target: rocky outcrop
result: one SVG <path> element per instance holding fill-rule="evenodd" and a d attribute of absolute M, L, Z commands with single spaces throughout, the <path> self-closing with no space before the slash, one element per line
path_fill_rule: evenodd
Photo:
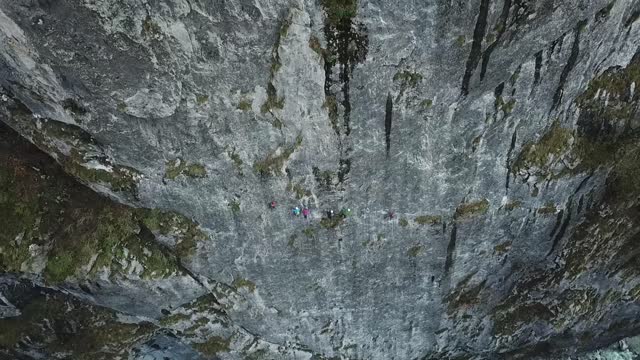
<path fill-rule="evenodd" d="M 540 2 L 514 0 L 428 3 L 363 1 L 216 1 L 65 0 L 61 1 L 0 1 L 0 108 L 2 157 L 0 161 L 0 268 L 3 273 L 1 322 L 29 324 L 0 339 L 2 354 L 25 357 L 74 355 L 148 359 L 175 358 L 522 359 L 576 356 L 638 333 L 640 282 L 636 258 L 640 221 L 638 84 L 640 80 L 640 7 L 636 1 Z M 71 350 L 85 327 L 98 321 L 126 328 L 119 339 L 93 339 L 88 349 Z M 312 209 L 308 220 L 289 214 L 294 205 Z M 42 324 L 63 323 L 44 337 Z M 62 303 L 69 308 L 69 324 L 61 320 Z"/>

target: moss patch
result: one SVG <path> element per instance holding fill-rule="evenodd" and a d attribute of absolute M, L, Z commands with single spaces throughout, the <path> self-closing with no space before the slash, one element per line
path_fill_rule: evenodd
<path fill-rule="evenodd" d="M 269 84 L 267 88 L 267 99 L 261 107 L 261 112 L 266 113 L 270 112 L 274 109 L 284 109 L 284 97 L 280 97 L 277 95 L 277 91 L 273 85 Z"/>
<path fill-rule="evenodd" d="M 315 229 L 313 227 L 309 227 L 307 228 L 306 228 L 302 231 L 305 236 L 309 238 L 313 238 L 315 235 Z"/>
<path fill-rule="evenodd" d="M 412 247 L 407 251 L 407 255 L 410 257 L 416 257 L 422 252 L 423 248 L 421 245 L 417 245 Z"/>
<path fill-rule="evenodd" d="M 519 171 L 524 169 L 532 173 L 545 176 L 550 174 L 551 169 L 556 162 L 560 160 L 560 156 L 569 149 L 570 142 L 572 138 L 572 134 L 571 130 L 560 127 L 556 121 L 552 126 L 548 132 L 536 143 L 530 143 L 524 146 L 522 151 L 516 160 L 512 168 L 514 173 L 518 173 Z"/>
<path fill-rule="evenodd" d="M 209 99 L 209 95 L 199 94 L 197 95 L 196 96 L 196 103 L 199 105 L 203 105 L 207 103 Z"/>
<path fill-rule="evenodd" d="M 330 122 L 332 127 L 337 134 L 341 133 L 339 129 L 338 110 L 338 103 L 334 95 L 328 95 L 325 99 L 323 106 L 327 111 Z"/>
<path fill-rule="evenodd" d="M 203 343 L 194 343 L 193 345 L 196 350 L 203 354 L 207 356 L 214 356 L 220 353 L 229 351 L 230 340 L 220 337 L 215 336 L 210 338 L 205 342 Z"/>
<path fill-rule="evenodd" d="M 330 219 L 331 218 L 325 218 L 321 219 L 320 223 L 321 227 L 328 229 L 332 229 L 335 228 L 344 223 L 344 217 L 337 214 Z"/>
<path fill-rule="evenodd" d="M 402 87 L 412 87 L 414 88 L 422 81 L 423 77 L 421 74 L 415 72 L 405 71 L 401 71 L 396 73 L 393 78 L 393 82 L 400 82 Z"/>
<path fill-rule="evenodd" d="M 195 251 L 197 243 L 209 240 L 208 235 L 200 229 L 199 224 L 192 220 L 184 216 L 174 212 L 166 212 L 155 209 L 151 210 L 145 209 L 140 209 L 138 216 L 147 227 L 152 231 L 164 236 L 170 236 L 176 239 L 176 255 L 180 258 L 185 258 L 191 256 Z"/>
<path fill-rule="evenodd" d="M 482 200 L 460 204 L 456 209 L 455 214 L 455 219 L 464 219 L 486 214 L 489 208 L 489 201 L 486 199 L 482 199 Z"/>
<path fill-rule="evenodd" d="M 252 108 L 252 104 L 250 101 L 246 100 L 241 100 L 237 105 L 236 107 L 238 110 L 247 111 L 251 110 Z"/>
<path fill-rule="evenodd" d="M 178 255 L 184 255 L 180 248 L 187 243 L 203 237 L 195 224 L 180 215 L 145 209 L 133 209 L 113 202 L 109 199 L 99 196 L 64 173 L 61 167 L 51 159 L 15 134 L 15 138 L 7 138 L 11 131 L 0 126 L 1 141 L 12 143 L 10 148 L 20 152 L 24 158 L 19 160 L 5 154 L 0 159 L 0 229 L 0 269 L 13 272 L 27 271 L 31 255 L 29 249 L 31 245 L 43 249 L 49 249 L 43 275 L 46 281 L 55 284 L 73 276 L 79 278 L 92 278 L 102 271 L 107 269 L 111 276 L 130 276 L 136 262 L 143 267 L 137 275 L 150 279 L 163 278 L 179 271 L 174 258 L 164 252 L 155 242 L 152 234 L 144 231 L 143 226 L 170 236 L 175 235 L 178 240 Z M 37 166 L 39 171 L 33 169 Z"/>
<path fill-rule="evenodd" d="M 154 328 L 152 324 L 145 322 L 138 324 L 127 324 L 118 322 L 114 313 L 105 309 L 85 304 L 63 294 L 44 289 L 33 288 L 31 291 L 24 288 L 28 286 L 24 282 L 18 285 L 21 291 L 30 291 L 31 296 L 12 302 L 18 306 L 22 314 L 16 317 L 0 319 L 0 347 L 9 351 L 23 349 L 22 342 L 27 342 L 45 354 L 47 358 L 53 358 L 55 353 L 66 353 L 73 354 L 73 358 L 79 359 L 102 358 L 117 358 L 126 355 L 130 347 L 137 342 L 146 340 L 152 335 Z"/>
<path fill-rule="evenodd" d="M 536 211 L 537 214 L 544 216 L 552 215 L 557 213 L 557 209 L 554 203 L 547 203 L 544 207 L 538 208 Z"/>
<path fill-rule="evenodd" d="M 255 291 L 256 287 L 255 283 L 252 282 L 246 279 L 241 278 L 237 278 L 233 281 L 232 286 L 237 289 L 244 288 L 246 288 L 248 291 L 253 292 Z"/>
<path fill-rule="evenodd" d="M 322 48 L 320 41 L 316 36 L 312 35 L 311 34 L 309 41 L 309 47 L 315 52 L 323 58 L 325 57 L 325 54 L 326 50 Z"/>
<path fill-rule="evenodd" d="M 240 203 L 239 201 L 234 199 L 229 202 L 228 206 L 233 213 L 234 214 L 239 214 L 241 209 L 240 207 Z"/>
<path fill-rule="evenodd" d="M 321 3 L 325 11 L 327 18 L 328 23 L 333 26 L 337 26 L 345 21 L 349 21 L 356 16 L 357 10 L 357 0 L 321 0 Z"/>
<path fill-rule="evenodd" d="M 593 79 L 590 83 L 586 91 L 577 99 L 577 103 L 580 108 L 586 111 L 596 114 L 600 117 L 610 121 L 625 121 L 629 120 L 635 111 L 634 109 L 639 97 L 637 89 L 633 95 L 631 92 L 631 87 L 635 82 L 636 90 L 640 81 L 640 55 L 636 55 L 626 68 L 618 67 L 610 68 L 601 75 Z"/>
<path fill-rule="evenodd" d="M 494 247 L 495 252 L 499 254 L 503 254 L 510 250 L 512 245 L 512 241 L 506 241 L 506 242 L 499 244 Z"/>
<path fill-rule="evenodd" d="M 459 310 L 463 310 L 480 302 L 480 292 L 484 289 L 485 281 L 483 281 L 475 285 L 467 286 L 474 274 L 470 274 L 458 283 L 453 291 L 445 297 L 445 300 L 448 304 L 448 313 L 450 315 Z"/>
<path fill-rule="evenodd" d="M 433 103 L 434 102 L 430 99 L 426 99 L 422 101 L 421 100 L 420 107 L 423 108 L 425 110 L 430 109 L 432 107 Z"/>
<path fill-rule="evenodd" d="M 441 216 L 427 215 L 423 215 L 415 218 L 414 220 L 417 224 L 422 225 L 437 225 L 442 223 L 442 218 Z"/>
<path fill-rule="evenodd" d="M 508 101 L 506 103 L 502 97 L 497 97 L 496 100 L 496 104 L 495 102 L 496 108 L 497 108 L 503 111 L 506 115 L 510 114 L 513 110 L 516 104 L 516 100 L 515 99 L 511 99 Z"/>
<path fill-rule="evenodd" d="M 166 327 L 168 326 L 172 326 L 179 323 L 187 321 L 190 321 L 191 317 L 191 316 L 186 314 L 180 313 L 174 313 L 176 314 L 171 314 L 166 316 L 159 320 L 159 324 Z"/>
<path fill-rule="evenodd" d="M 294 193 L 295 194 L 295 198 L 299 200 L 312 195 L 311 191 L 307 189 L 305 189 L 302 182 L 296 184 L 290 183 L 287 184 L 286 190 Z"/>
<path fill-rule="evenodd" d="M 72 215 L 79 223 L 67 226 L 62 234 L 63 239 L 56 241 L 44 270 L 45 279 L 51 283 L 58 283 L 72 276 L 92 277 L 104 270 L 108 270 L 111 276 L 118 275 L 127 276 L 133 269 L 134 262 L 141 264 L 143 268 L 139 276 L 150 279 L 163 278 L 179 272 L 175 260 L 164 253 L 160 247 L 151 239 L 144 238 L 140 234 L 138 225 L 140 221 L 139 212 L 123 207 L 107 208 L 97 212 L 92 211 L 76 212 Z M 81 268 L 88 266 L 88 273 L 79 273 Z"/>
<path fill-rule="evenodd" d="M 399 225 L 403 227 L 407 227 L 409 224 L 408 220 L 405 218 L 400 218 L 399 221 Z"/>
<path fill-rule="evenodd" d="M 515 208 L 519 208 L 523 205 L 521 201 L 515 200 L 517 201 L 511 201 L 504 205 L 505 210 L 510 211 L 517 209 Z"/>
<path fill-rule="evenodd" d="M 158 36 L 162 34 L 162 31 L 160 27 L 156 22 L 152 21 L 151 17 L 147 16 L 144 20 L 142 24 L 142 30 L 141 35 L 145 36 L 146 37 L 153 37 Z"/>
<path fill-rule="evenodd" d="M 285 147 L 278 152 L 273 153 L 268 155 L 264 160 L 255 162 L 253 167 L 256 173 L 262 176 L 276 176 L 282 174 L 282 169 L 285 163 L 290 157 L 296 149 L 297 150 L 301 145 L 302 143 L 302 137 L 303 136 L 299 135 L 296 140 L 295 144 Z"/>
<path fill-rule="evenodd" d="M 178 159 L 171 160 L 166 163 L 165 178 L 167 179 L 174 180 L 181 175 L 192 178 L 203 178 L 207 176 L 206 168 L 203 165 L 195 163 L 189 163 L 185 161 L 180 158 L 176 158 Z"/>

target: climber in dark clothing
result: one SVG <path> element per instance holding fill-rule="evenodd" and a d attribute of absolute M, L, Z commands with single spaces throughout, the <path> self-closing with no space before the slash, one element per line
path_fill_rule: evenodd
<path fill-rule="evenodd" d="M 329 210 L 328 212 L 327 210 L 327 215 L 328 219 L 332 219 L 334 214 L 334 211 L 333 210 Z"/>
<path fill-rule="evenodd" d="M 390 209 L 387 213 L 386 218 L 389 220 L 393 220 L 395 217 L 395 213 L 391 210 Z"/>

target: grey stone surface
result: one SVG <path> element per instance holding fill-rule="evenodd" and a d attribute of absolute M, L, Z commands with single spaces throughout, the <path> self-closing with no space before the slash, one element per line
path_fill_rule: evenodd
<path fill-rule="evenodd" d="M 200 343 L 213 335 L 231 339 L 223 358 L 239 358 L 259 350 L 285 358 L 337 357 L 346 359 L 483 358 L 547 358 L 603 346 L 638 331 L 638 299 L 631 294 L 639 279 L 608 274 L 614 265 L 593 260 L 576 279 L 563 270 L 580 225 L 588 226 L 591 213 L 613 214 L 629 229 L 620 242 L 637 240 L 638 219 L 630 209 L 638 203 L 606 204 L 610 165 L 551 176 L 586 162 L 561 149 L 545 158 L 546 171 L 513 168 L 530 143 L 542 142 L 555 124 L 576 133 L 586 111 L 577 100 L 593 80 L 612 67 L 628 67 L 639 48 L 638 1 L 437 1 L 433 2 L 361 0 L 347 30 L 330 26 L 326 8 L 314 1 L 62 0 L 58 1 L 0 0 L 0 83 L 2 90 L 1 120 L 60 161 L 78 146 L 95 160 L 81 159 L 80 166 L 135 169 L 136 192 L 120 192 L 110 184 L 80 178 L 95 190 L 131 206 L 174 211 L 195 220 L 211 239 L 197 242 L 194 253 L 179 260 L 192 276 L 150 283 L 174 294 L 171 301 L 145 291 L 143 282 L 107 284 L 93 295 L 75 294 L 96 304 L 134 315 L 158 318 L 161 304 L 173 310 L 211 291 L 224 311 L 226 326 L 202 330 Z M 96 142 L 62 139 L 41 130 L 44 119 L 80 128 Z M 531 312 L 540 303 L 553 318 L 517 317 L 502 307 L 521 290 L 527 295 L 516 303 L 514 312 Z M 637 96 L 633 86 L 626 102 L 633 108 L 620 133 L 634 135 L 638 128 Z M 334 228 L 323 218 L 325 210 L 349 207 L 354 213 Z M 170 176 L 172 160 L 203 166 L 206 176 L 183 172 Z M 310 219 L 292 217 L 289 208 L 300 205 L 311 207 Z M 17 117 L 10 107 L 21 102 L 32 118 Z M 552 280 L 529 292 L 524 283 L 540 278 Z M 162 351 L 147 348 L 136 359 L 159 358 Z M 496 331 L 502 313 L 514 331 Z M 481 206 L 467 216 L 466 203 Z M 416 221 L 421 215 L 434 217 L 424 225 Z M 619 248 L 600 248 L 603 253 L 615 255 Z M 384 218 L 390 209 L 397 213 L 394 220 Z M 279 206 L 273 211 L 266 205 L 274 199 Z M 180 347 L 175 359 L 189 353 Z"/>

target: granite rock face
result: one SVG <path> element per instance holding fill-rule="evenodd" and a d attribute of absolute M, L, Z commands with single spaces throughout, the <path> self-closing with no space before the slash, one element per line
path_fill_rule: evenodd
<path fill-rule="evenodd" d="M 540 1 L 512 0 L 437 1 L 177 0 L 0 0 L 0 229 L 0 328 L 15 329 L 0 336 L 0 354 L 20 358 L 83 358 L 182 359 L 209 358 L 234 359 L 520 359 L 578 357 L 640 332 L 640 125 L 638 84 L 640 80 L 640 1 Z M 104 338 L 85 329 L 96 322 L 113 327 L 114 337 Z M 311 209 L 308 220 L 290 214 L 295 205 Z"/>

